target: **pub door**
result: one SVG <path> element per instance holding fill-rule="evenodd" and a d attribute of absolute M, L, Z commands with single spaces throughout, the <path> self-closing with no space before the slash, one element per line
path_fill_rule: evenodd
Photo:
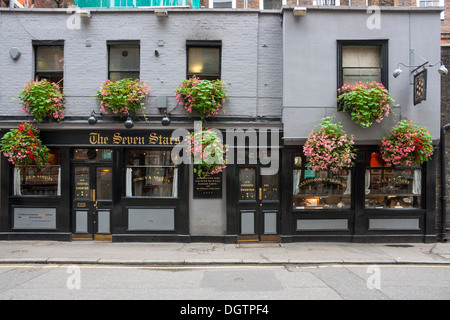
<path fill-rule="evenodd" d="M 72 168 L 73 172 L 73 197 L 72 201 L 73 223 L 73 239 L 111 240 L 111 235 L 110 224 L 113 204 L 112 201 L 112 166 L 104 164 L 83 163 L 85 164 L 73 164 Z"/>
<path fill-rule="evenodd" d="M 279 174 L 267 175 L 262 175 L 261 172 L 262 167 L 258 165 L 247 165 L 237 167 L 238 181 L 238 217 L 237 221 L 238 225 L 238 242 L 253 241 L 271 241 L 280 242 L 280 189 Z"/>

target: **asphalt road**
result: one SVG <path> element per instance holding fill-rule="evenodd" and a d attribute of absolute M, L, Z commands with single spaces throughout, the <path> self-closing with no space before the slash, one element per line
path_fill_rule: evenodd
<path fill-rule="evenodd" d="M 177 307 L 170 312 L 199 312 L 203 309 L 182 309 L 185 304 L 183 300 L 234 300 L 234 304 L 248 301 L 291 300 L 450 300 L 450 266 L 442 265 L 373 265 L 273 266 L 206 266 L 172 267 L 105 266 L 99 265 L 35 265 L 0 265 L 0 300 L 7 300 L 136 300 L 178 300 Z M 228 312 L 236 312 L 230 305 Z M 225 307 L 220 312 L 226 312 Z"/>

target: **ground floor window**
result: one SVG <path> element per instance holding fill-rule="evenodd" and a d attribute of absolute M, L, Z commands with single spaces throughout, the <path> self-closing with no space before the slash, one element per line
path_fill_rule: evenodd
<path fill-rule="evenodd" d="M 314 171 L 309 169 L 306 164 L 306 160 L 301 151 L 294 153 L 293 173 L 293 210 L 330 209 L 352 209 L 352 197 L 354 201 L 364 201 L 364 209 L 401 209 L 422 208 L 422 192 L 423 186 L 422 179 L 423 171 L 421 167 L 396 167 L 386 164 L 383 160 L 378 150 L 360 152 L 360 157 L 366 157 L 360 160 L 366 164 L 358 169 L 352 168 L 343 169 L 337 172 L 325 171 Z M 355 185 L 353 196 L 352 193 L 352 174 L 356 176 L 361 175 L 365 179 L 358 179 L 360 185 Z"/>
<path fill-rule="evenodd" d="M 23 170 L 15 169 L 14 172 L 14 195 L 19 196 L 27 196 L 31 195 L 36 196 L 57 196 L 61 195 L 61 175 L 60 154 L 59 150 L 51 150 L 47 162 L 43 168 L 38 168 L 34 165 L 26 166 Z"/>
<path fill-rule="evenodd" d="M 297 153 L 294 157 L 293 184 L 293 209 L 299 210 L 306 209 L 342 209 L 351 207 L 351 169 L 343 169 L 336 173 L 329 171 L 317 171 L 309 170 L 306 166 L 306 159 L 301 153 Z"/>
<path fill-rule="evenodd" d="M 412 168 L 393 167 L 386 164 L 382 159 L 378 152 L 366 152 L 366 159 L 365 184 L 365 208 L 372 208 L 380 209 L 389 208 L 395 209 L 410 208 L 421 208 L 422 171 L 420 167 Z"/>
<path fill-rule="evenodd" d="M 171 151 L 147 150 L 130 150 L 125 153 L 126 161 L 126 196 L 162 197 L 178 197 L 177 189 L 178 169 L 173 163 L 171 159 Z"/>

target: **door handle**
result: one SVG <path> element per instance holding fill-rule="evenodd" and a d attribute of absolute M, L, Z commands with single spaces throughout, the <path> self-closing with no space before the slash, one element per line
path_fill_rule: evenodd
<path fill-rule="evenodd" d="M 262 188 L 259 188 L 259 200 L 262 200 Z"/>

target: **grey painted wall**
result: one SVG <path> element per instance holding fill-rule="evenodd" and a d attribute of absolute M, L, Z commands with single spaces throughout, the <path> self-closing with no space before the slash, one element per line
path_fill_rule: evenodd
<path fill-rule="evenodd" d="M 440 76 L 437 71 L 438 66 L 430 69 L 428 73 L 428 88 L 427 101 L 413 106 L 413 86 L 409 84 L 409 72 L 405 67 L 401 76 L 395 79 L 392 74 L 399 62 L 409 65 L 409 48 L 414 49 L 423 57 L 434 63 L 440 60 L 440 22 L 439 11 L 420 11 L 416 8 L 412 9 L 398 8 L 382 9 L 380 16 L 380 29 L 368 29 L 366 23 L 371 15 L 363 8 L 353 10 L 348 8 L 338 7 L 331 10 L 310 8 L 304 17 L 294 17 L 291 10 L 284 11 L 283 26 L 284 59 L 283 64 L 283 119 L 286 138 L 293 137 L 298 139 L 286 142 L 294 144 L 302 143 L 315 125 L 319 124 L 321 117 L 335 115 L 335 121 L 341 121 L 348 133 L 355 134 L 356 143 L 371 143 L 378 144 L 380 139 L 397 123 L 400 117 L 407 117 L 417 124 L 428 128 L 434 139 L 439 139 L 440 107 Z M 352 40 L 355 39 L 389 39 L 389 90 L 399 106 L 393 110 L 397 115 L 385 119 L 380 124 L 374 123 L 370 128 L 364 129 L 352 121 L 349 115 L 336 111 L 337 85 L 337 40 Z M 426 62 L 416 55 L 416 62 L 420 64 Z"/>
<path fill-rule="evenodd" d="M 33 59 L 32 40 L 65 40 L 65 58 L 64 81 L 66 100 L 66 116 L 88 117 L 93 109 L 98 111 L 98 106 L 93 96 L 101 83 L 107 79 L 107 40 L 140 40 L 141 50 L 141 77 L 151 88 L 150 97 L 147 101 L 147 114 L 159 114 L 156 105 L 156 97 L 162 95 L 169 96 L 168 103 L 169 109 L 176 106 L 174 94 L 176 88 L 186 76 L 186 40 L 222 40 L 222 79 L 229 84 L 229 102 L 226 107 L 226 117 L 281 117 L 282 85 L 282 31 L 279 13 L 261 13 L 257 10 L 228 10 L 220 12 L 216 10 L 170 10 L 168 18 L 157 18 L 152 10 L 92 10 L 92 17 L 88 19 L 81 19 L 80 29 L 68 29 L 67 22 L 72 15 L 63 10 L 22 10 L 11 11 L 0 10 L 0 115 L 9 115 L 20 116 L 24 115 L 16 98 L 26 82 L 33 77 Z M 16 62 L 9 57 L 10 47 L 18 47 L 22 54 Z M 185 116 L 186 112 L 179 105 L 172 113 Z M 161 53 L 157 58 L 153 53 L 156 49 Z"/>

